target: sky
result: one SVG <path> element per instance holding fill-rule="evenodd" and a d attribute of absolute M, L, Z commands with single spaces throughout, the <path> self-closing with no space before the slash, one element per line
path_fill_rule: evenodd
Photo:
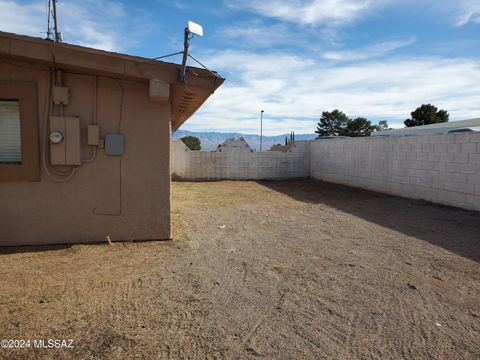
<path fill-rule="evenodd" d="M 341 110 L 351 117 L 364 116 L 374 123 L 386 119 L 391 127 L 402 127 L 404 121 L 416 107 L 424 103 L 431 103 L 449 112 L 451 121 L 480 117 L 480 0 L 213 0 L 209 1 L 167 0 L 108 1 L 98 0 L 58 0 L 59 26 L 65 42 L 151 58 L 183 50 L 183 30 L 189 19 L 204 27 L 204 36 L 192 39 L 191 54 L 209 68 L 218 72 L 226 81 L 183 126 L 183 130 L 259 133 L 260 111 L 264 110 L 264 135 L 288 133 L 313 133 L 322 111 Z M 0 0 L 0 30 L 45 38 L 47 23 L 46 0 Z M 182 58 L 178 56 L 167 61 L 180 63 Z"/>

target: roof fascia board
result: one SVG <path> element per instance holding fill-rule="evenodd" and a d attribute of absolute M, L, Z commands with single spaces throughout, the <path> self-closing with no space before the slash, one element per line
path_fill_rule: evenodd
<path fill-rule="evenodd" d="M 55 54 L 55 63 L 58 67 L 86 73 L 97 73 L 114 77 L 142 80 L 159 79 L 171 83 L 178 81 L 179 65 L 149 59 L 114 53 L 63 43 L 56 43 L 50 40 L 40 39 L 0 32 L 0 55 L 11 59 L 28 60 L 46 64 L 53 64 L 53 54 Z M 188 67 L 201 76 L 194 76 L 190 70 L 187 80 L 188 84 L 197 87 L 202 87 L 213 90 L 219 86 L 214 76 L 204 69 Z"/>

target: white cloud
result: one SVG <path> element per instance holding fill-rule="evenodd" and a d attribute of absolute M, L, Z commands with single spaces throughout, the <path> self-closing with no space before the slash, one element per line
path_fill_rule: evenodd
<path fill-rule="evenodd" d="M 396 2 L 391 0 L 385 0 L 389 2 L 394 11 L 397 9 L 407 9 L 413 12 L 420 11 L 430 17 L 440 18 L 442 22 L 446 23 L 450 26 L 458 27 L 463 26 L 469 23 L 480 23 L 480 0 L 424 0 L 420 1 L 416 0 L 404 0 L 400 2 Z"/>
<path fill-rule="evenodd" d="M 179 10 L 183 10 L 188 9 L 188 5 L 187 4 L 186 5 L 184 1 L 180 0 L 174 0 L 173 3 L 174 6 Z"/>
<path fill-rule="evenodd" d="M 388 119 L 391 124 L 400 124 L 415 108 L 423 103 L 431 103 L 450 112 L 452 119 L 472 118 L 480 116 L 480 104 L 477 97 L 480 92 L 480 61 L 460 58 L 453 59 L 433 58 L 396 58 L 386 61 L 367 61 L 341 66 L 282 53 L 257 54 L 241 51 L 225 51 L 203 56 L 211 67 L 226 75 L 227 81 L 185 125 L 184 129 L 203 130 L 258 132 L 259 112 L 264 108 L 266 121 L 264 128 L 266 134 L 284 133 L 294 129 L 297 133 L 312 132 L 322 111 L 338 108 L 352 116 L 364 116 L 374 121 Z"/>
<path fill-rule="evenodd" d="M 439 15 L 447 20 L 449 24 L 457 27 L 472 23 L 480 24 L 480 0 L 421 0 L 405 0 L 401 1 L 385 0 L 267 0 L 263 1 L 253 0 L 226 0 L 227 5 L 233 8 L 244 9 L 263 16 L 303 25 L 309 25 L 330 28 L 334 28 L 350 24 L 378 13 L 378 9 L 389 9 L 393 11 L 404 9 L 415 12 L 419 9 L 432 15 Z"/>
<path fill-rule="evenodd" d="M 221 28 L 217 32 L 216 37 L 222 40 L 228 40 L 237 47 L 241 46 L 250 48 L 253 47 L 269 47 L 287 45 L 291 46 L 296 45 L 300 45 L 307 46 L 306 42 L 300 34 L 294 32 L 285 24 L 281 24 L 265 25 L 257 20 L 253 20 L 234 24 L 230 26 Z"/>
<path fill-rule="evenodd" d="M 332 27 L 353 22 L 376 6 L 382 5 L 382 0 L 274 0 L 268 1 L 246 0 L 241 1 L 235 0 L 229 0 L 228 5 L 235 7 L 244 8 L 251 11 L 265 16 L 279 19 L 304 25 L 322 25 Z"/>
<path fill-rule="evenodd" d="M 122 3 L 114 1 L 73 0 L 58 2 L 57 7 L 59 22 L 59 29 L 63 34 L 64 41 L 90 47 L 114 51 L 122 51 L 139 35 L 139 31 L 132 33 L 128 30 L 133 27 L 138 28 L 134 25 L 140 21 L 145 22 L 145 18 L 134 20 L 128 17 Z M 0 30 L 10 32 L 38 37 L 46 37 L 47 25 L 47 16 L 45 1 L 33 1 L 25 3 L 9 0 L 0 0 Z"/>
<path fill-rule="evenodd" d="M 460 27 L 472 23 L 480 23 L 480 1 L 476 0 L 424 0 L 420 2 L 417 0 L 404 0 L 401 2 L 391 2 L 392 7 L 409 9 L 413 12 L 420 11 L 426 15 L 431 17 L 438 18 L 449 26 Z"/>
<path fill-rule="evenodd" d="M 463 26 L 469 23 L 475 23 L 480 24 L 480 1 L 476 0 L 458 0 L 451 2 L 446 2 L 444 7 L 442 10 L 447 14 L 453 18 L 454 25 L 458 27 Z"/>
<path fill-rule="evenodd" d="M 0 30 L 3 31 L 21 34 L 26 34 L 38 37 L 46 35 L 47 21 L 46 23 L 47 14 L 44 2 L 34 2 L 23 5 L 18 4 L 14 1 L 6 0 L 0 0 Z"/>
<path fill-rule="evenodd" d="M 372 45 L 366 46 L 360 49 L 350 50 L 333 51 L 329 51 L 323 54 L 323 58 L 328 60 L 339 61 L 351 61 L 371 59 L 372 58 L 381 56 L 387 53 L 412 44 L 417 40 L 413 36 L 412 38 L 401 40 L 392 40 L 376 43 Z"/>
<path fill-rule="evenodd" d="M 126 21 L 126 14 L 121 3 L 88 0 L 79 2 L 62 2 L 61 7 L 57 7 L 60 15 L 63 19 L 59 26 L 65 33 L 64 37 L 65 41 L 75 43 L 80 45 L 112 51 L 124 49 L 125 44 L 122 36 L 121 27 L 122 22 Z M 108 21 L 104 20 L 108 17 Z"/>

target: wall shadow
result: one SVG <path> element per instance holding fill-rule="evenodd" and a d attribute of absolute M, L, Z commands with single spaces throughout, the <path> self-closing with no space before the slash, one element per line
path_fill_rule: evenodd
<path fill-rule="evenodd" d="M 59 244 L 57 245 L 31 245 L 9 246 L 0 246 L 0 256 L 10 254 L 30 253 L 50 251 L 62 250 L 70 248 L 73 244 Z"/>
<path fill-rule="evenodd" d="M 31 253 L 63 250 L 70 249 L 75 246 L 79 245 L 98 246 L 111 246 L 105 241 L 91 241 L 89 242 L 83 242 L 60 244 L 29 245 L 20 245 L 4 246 L 0 246 L 0 256 L 10 254 Z M 140 239 L 136 240 L 116 240 L 112 242 L 113 246 L 124 244 L 131 244 L 129 243 L 142 244 L 155 243 L 168 245 L 172 239 L 152 239 L 144 240 Z"/>
<path fill-rule="evenodd" d="M 257 181 L 262 185 L 299 201 L 315 204 L 324 204 L 368 221 L 391 229 L 412 237 L 423 240 L 469 259 L 480 262 L 480 212 L 472 211 L 430 203 L 425 201 L 404 198 L 322 181 L 307 179 L 309 180 L 267 181 Z"/>

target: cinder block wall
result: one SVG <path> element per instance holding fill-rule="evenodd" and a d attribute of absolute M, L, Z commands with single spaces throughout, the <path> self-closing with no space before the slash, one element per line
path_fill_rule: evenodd
<path fill-rule="evenodd" d="M 253 152 L 247 147 L 228 147 L 219 152 L 190 151 L 181 141 L 176 140 L 172 141 L 172 179 L 193 181 L 229 179 L 238 180 L 312 178 L 395 195 L 480 211 L 480 133 L 465 134 L 355 138 L 349 139 L 304 141 L 298 142 L 291 152 Z"/>
<path fill-rule="evenodd" d="M 279 152 L 275 151 L 259 152 L 253 151 L 242 142 L 235 142 L 219 151 L 190 151 L 180 140 L 172 140 L 172 179 L 196 181 L 203 180 L 219 180 L 223 179 L 238 180 L 253 180 L 270 179 L 274 180 L 300 178 L 309 178 L 308 142 L 304 141 L 297 142 L 290 152 Z"/>
<path fill-rule="evenodd" d="M 480 133 L 392 137 L 376 137 L 330 140 L 316 140 L 310 142 L 310 177 L 317 179 L 417 199 L 474 210 L 480 210 Z"/>

